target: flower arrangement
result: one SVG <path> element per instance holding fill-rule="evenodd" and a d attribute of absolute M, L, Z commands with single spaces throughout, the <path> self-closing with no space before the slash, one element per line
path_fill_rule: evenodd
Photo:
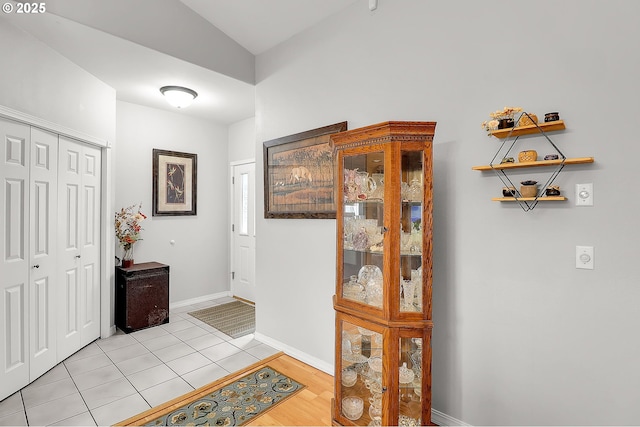
<path fill-rule="evenodd" d="M 514 120 L 515 114 L 522 111 L 522 107 L 505 107 L 501 110 L 498 110 L 489 114 L 492 120 L 484 121 L 482 122 L 481 127 L 487 131 L 488 135 L 491 135 L 491 131 L 493 131 L 500 128 L 500 121 L 505 120 Z"/>
<path fill-rule="evenodd" d="M 125 251 L 123 259 L 128 260 L 132 259 L 133 253 L 133 245 L 139 240 L 141 240 L 140 233 L 142 229 L 139 223 L 148 217 L 141 212 L 141 203 L 136 210 L 138 211 L 134 211 L 135 205 L 123 208 L 118 212 L 115 213 L 115 232 L 120 244 Z"/>
<path fill-rule="evenodd" d="M 493 120 L 484 121 L 482 122 L 481 127 L 486 131 L 489 136 L 491 136 L 491 131 L 498 129 L 499 121 L 495 119 L 491 119 Z"/>
<path fill-rule="evenodd" d="M 515 114 L 522 111 L 522 107 L 504 107 L 503 110 L 498 110 L 492 113 L 490 113 L 490 117 L 497 120 L 508 119 L 513 119 Z"/>

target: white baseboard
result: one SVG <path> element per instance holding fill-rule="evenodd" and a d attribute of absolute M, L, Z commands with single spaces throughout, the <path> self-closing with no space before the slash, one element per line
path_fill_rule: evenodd
<path fill-rule="evenodd" d="M 210 294 L 206 295 L 186 300 L 178 301 L 179 302 L 170 303 L 170 309 L 173 309 L 202 302 L 214 299 L 225 297 L 232 297 L 231 291 L 225 291 L 220 293 Z"/>
<path fill-rule="evenodd" d="M 108 335 L 106 336 L 101 336 L 100 338 L 104 339 L 109 337 L 115 334 L 117 330 L 116 326 L 114 325 L 113 325 L 109 328 Z"/>
<path fill-rule="evenodd" d="M 431 415 L 431 421 L 435 424 L 439 426 L 469 426 L 471 425 L 462 421 L 443 413 L 432 408 Z"/>
<path fill-rule="evenodd" d="M 330 364 L 297 349 L 287 345 L 279 341 L 264 335 L 258 332 L 254 332 L 254 338 L 257 340 L 283 352 L 315 368 L 333 376 L 334 366 Z"/>

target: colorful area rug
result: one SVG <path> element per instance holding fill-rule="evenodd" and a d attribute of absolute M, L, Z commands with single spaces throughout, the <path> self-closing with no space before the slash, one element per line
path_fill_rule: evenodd
<path fill-rule="evenodd" d="M 292 396 L 306 386 L 276 371 L 268 366 L 264 366 L 247 375 L 225 385 L 216 382 L 187 394 L 179 398 L 118 424 L 123 425 L 170 426 L 198 425 L 217 426 L 238 426 L 244 424 Z"/>
<path fill-rule="evenodd" d="M 233 338 L 237 338 L 251 333 L 255 331 L 255 306 L 240 301 L 234 301 L 232 302 L 188 313 L 190 315 L 225 333 Z"/>

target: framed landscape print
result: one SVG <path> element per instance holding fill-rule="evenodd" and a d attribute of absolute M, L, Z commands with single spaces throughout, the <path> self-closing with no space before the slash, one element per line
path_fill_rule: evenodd
<path fill-rule="evenodd" d="M 172 151 L 153 149 L 153 207 L 152 216 L 167 216 L 196 215 L 197 177 L 197 155 Z"/>
<path fill-rule="evenodd" d="M 335 174 L 332 150 L 330 146 L 330 135 L 347 130 L 347 121 L 264 142 L 263 147 L 264 173 L 264 192 L 265 218 L 336 218 L 336 210 L 334 184 Z"/>

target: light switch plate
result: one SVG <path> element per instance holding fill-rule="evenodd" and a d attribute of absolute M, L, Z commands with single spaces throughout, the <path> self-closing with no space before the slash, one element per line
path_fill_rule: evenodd
<path fill-rule="evenodd" d="M 576 246 L 576 269 L 594 269 L 594 248 L 591 246 Z"/>
<path fill-rule="evenodd" d="M 575 194 L 576 206 L 593 206 L 593 186 L 592 182 L 587 184 L 576 184 L 576 190 Z"/>

